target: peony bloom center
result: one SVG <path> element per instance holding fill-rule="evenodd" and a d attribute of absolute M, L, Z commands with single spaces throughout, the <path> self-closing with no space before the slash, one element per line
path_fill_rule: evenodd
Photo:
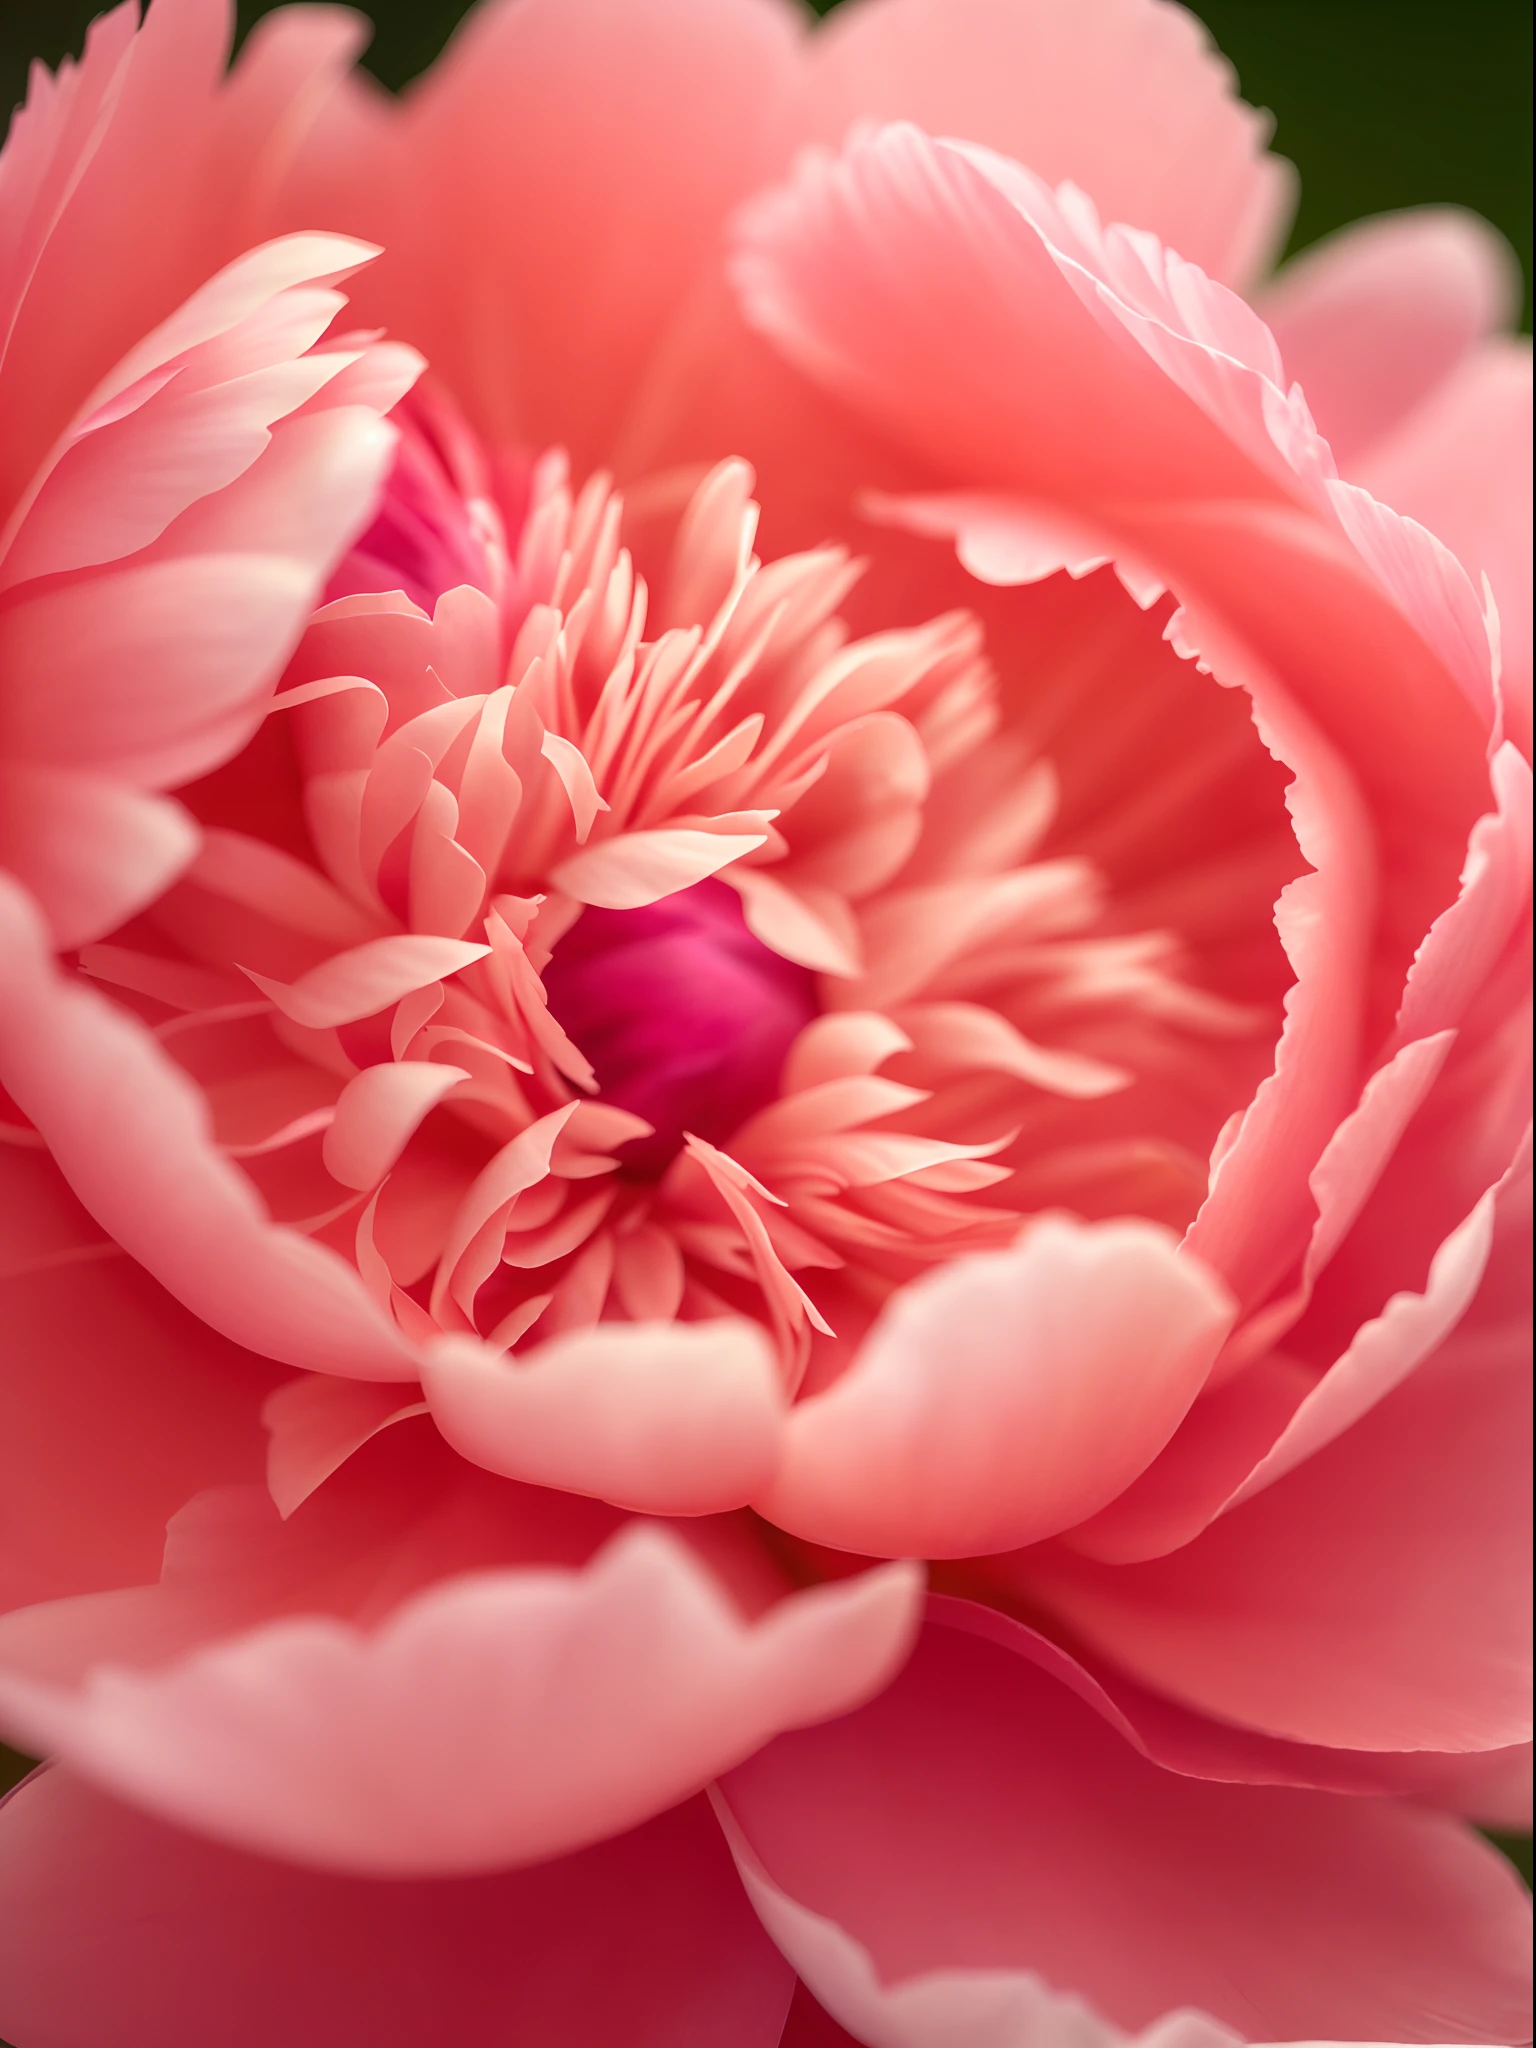
<path fill-rule="evenodd" d="M 646 1177 L 660 1175 L 690 1133 L 720 1145 L 751 1115 L 775 1099 L 786 1054 L 818 1010 L 814 975 L 772 951 L 748 931 L 736 893 L 724 883 L 708 880 L 653 904 L 630 910 L 589 908 L 556 948 L 542 976 L 552 1013 L 592 1064 L 603 1098 L 652 1124 L 653 1136 L 631 1141 L 621 1152 L 627 1170 Z"/>

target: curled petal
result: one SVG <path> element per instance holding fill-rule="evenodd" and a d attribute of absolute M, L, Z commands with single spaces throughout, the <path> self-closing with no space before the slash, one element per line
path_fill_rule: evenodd
<path fill-rule="evenodd" d="M 737 1508 L 764 1491 L 779 1463 L 784 1407 L 775 1360 L 757 1325 L 735 1318 L 690 1325 L 668 1322 L 600 1325 L 549 1342 L 510 1360 L 466 1342 L 447 1340 L 435 1348 L 423 1372 L 427 1401 L 441 1431 L 458 1451 L 481 1466 L 519 1480 L 596 1496 L 639 1512 L 666 1515 L 708 1514 Z"/>
<path fill-rule="evenodd" d="M 1037 1224 L 1012 1250 L 964 1257 L 907 1288 L 889 1304 L 851 1367 L 827 1392 L 802 1402 L 788 1418 L 781 1472 L 757 1503 L 760 1511 L 799 1535 L 869 1554 L 951 1557 L 1030 1544 L 1080 1521 L 1118 1494 L 1162 1449 L 1203 1383 L 1232 1319 L 1225 1288 L 1154 1226 L 1129 1222 L 1090 1227 L 1052 1220 Z"/>
<path fill-rule="evenodd" d="M 674 1535 L 645 1526 L 622 1533 L 583 1569 L 485 1570 L 435 1585 L 398 1608 L 372 1633 L 329 1617 L 282 1619 L 212 1643 L 156 1671 L 97 1668 L 74 1690 L 9 1669 L 0 1680 L 8 1726 L 139 1804 L 224 1840 L 310 1865 L 388 1875 L 464 1873 L 540 1861 L 629 1826 L 693 1791 L 782 1728 L 844 1712 L 886 1682 L 910 1646 L 921 1580 L 912 1566 L 894 1566 L 790 1597 L 750 1625 Z"/>
<path fill-rule="evenodd" d="M 176 1297 L 211 1326 L 249 1349 L 294 1365 L 367 1379 L 416 1377 L 417 1359 L 393 1325 L 371 1300 L 356 1271 L 327 1249 L 269 1220 L 248 1180 L 221 1157 L 211 1139 L 206 1101 L 137 1021 L 54 968 L 37 914 L 18 888 L 0 881 L 0 1079 L 45 1137 L 66 1180 L 91 1214 Z"/>

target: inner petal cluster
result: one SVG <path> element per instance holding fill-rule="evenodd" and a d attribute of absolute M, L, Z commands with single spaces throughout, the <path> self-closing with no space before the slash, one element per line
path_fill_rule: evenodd
<path fill-rule="evenodd" d="M 760 563 L 749 471 L 728 461 L 679 494 L 662 480 L 646 494 L 648 578 L 636 570 L 624 504 L 601 476 L 573 494 L 561 458 L 491 460 L 446 407 L 411 400 L 396 484 L 312 623 L 250 755 L 188 794 L 205 827 L 201 856 L 175 889 L 80 964 L 142 1013 L 206 1094 L 216 1138 L 282 1221 L 340 1252 L 413 1339 L 463 1333 L 508 1351 L 602 1321 L 753 1315 L 773 1340 L 788 1388 L 800 1385 L 818 1347 L 858 1333 L 894 1286 L 960 1252 L 1010 1243 L 1026 1216 L 1135 1169 L 1177 1181 L 1178 1143 L 1154 1141 L 1113 1106 L 1138 1085 L 1181 1139 L 1208 1055 L 1253 1034 L 1253 1018 L 1181 981 L 1174 941 L 1115 923 L 1100 873 L 1087 858 L 1040 854 L 1056 805 L 1051 769 L 999 730 L 998 688 L 976 620 L 963 612 L 858 639 L 839 614 L 859 569 L 837 546 Z M 242 776 L 262 782 L 261 835 L 243 829 Z"/>
<path fill-rule="evenodd" d="M 542 976 L 552 1014 L 591 1061 L 603 1099 L 646 1120 L 652 1131 L 621 1148 L 625 1171 L 659 1177 L 690 1133 L 718 1146 L 775 1097 L 789 1048 L 819 1009 L 814 975 L 758 941 L 746 926 L 738 897 L 724 884 L 710 879 L 643 908 L 625 911 L 589 908 L 556 948 Z"/>

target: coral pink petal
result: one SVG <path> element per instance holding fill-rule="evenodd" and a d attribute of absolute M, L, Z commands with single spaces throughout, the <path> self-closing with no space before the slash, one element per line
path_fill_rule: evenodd
<path fill-rule="evenodd" d="M 326 1374 L 306 1374 L 277 1388 L 263 1405 L 262 1418 L 269 1436 L 266 1471 L 268 1490 L 281 1515 L 289 1516 L 363 1444 L 392 1424 L 428 1412 L 424 1401 L 404 1398 L 415 1391 L 390 1382 L 379 1383 L 342 1379 Z"/>
<path fill-rule="evenodd" d="M 1301 383 L 1314 418 L 1341 465 L 1353 476 L 1362 457 L 1446 380 L 1486 335 L 1513 322 L 1519 310 L 1518 271 L 1506 242 L 1477 215 L 1456 209 L 1428 207 L 1369 219 L 1345 228 L 1291 261 L 1256 301 L 1281 348 L 1288 380 Z"/>
<path fill-rule="evenodd" d="M 6 1637 L 0 1691 L 7 1724 L 103 1784 L 168 1817 L 237 1844 L 312 1865 L 394 1876 L 474 1872 L 541 1860 L 632 1825 L 699 1787 L 782 1729 L 847 1711 L 883 1685 L 908 1652 L 917 1611 L 920 1576 L 903 1564 L 791 1596 L 750 1624 L 678 1539 L 659 1528 L 631 1526 L 581 1569 L 484 1570 L 450 1579 L 412 1597 L 370 1632 L 329 1617 L 295 1616 L 214 1641 L 154 1671 L 97 1667 L 72 1688 L 17 1668 L 47 1628 Z"/>
<path fill-rule="evenodd" d="M 350 1265 L 293 1230 L 271 1224 L 244 1174 L 221 1158 L 209 1136 L 207 1103 L 182 1072 L 164 1056 L 142 1024 L 54 968 L 35 911 L 14 884 L 0 884 L 0 1079 L 44 1135 L 70 1186 L 100 1224 L 192 1311 L 236 1343 L 292 1365 L 366 1379 L 417 1377 L 418 1360 Z"/>
<path fill-rule="evenodd" d="M 1112 2028 L 1134 2032 L 1190 2006 L 1247 2039 L 1518 2041 L 1528 2023 L 1528 1901 L 1509 1867 L 1455 1822 L 1384 1802 L 1200 1783 L 1153 1766 L 1088 1701 L 1027 1660 L 967 1632 L 929 1625 L 909 1665 L 882 1697 L 841 1722 L 787 1736 L 724 1778 L 721 1788 L 744 1877 L 769 1929 L 821 2002 L 860 2038 L 899 2048 L 985 2048 L 1050 2018 L 1066 2040 L 1094 2040 L 1088 2015 L 1062 2003 L 1072 1993 Z"/>
<path fill-rule="evenodd" d="M 763 0 L 663 0 L 640 9 L 622 0 L 505 0 L 480 11 L 406 107 L 405 132 L 420 226 L 382 237 L 404 260 L 386 259 L 371 306 L 424 349 L 481 431 L 493 442 L 564 443 L 581 472 L 608 453 L 695 284 L 718 262 L 721 226 L 731 206 L 782 161 L 782 101 L 792 82 L 798 27 L 792 10 Z"/>
<path fill-rule="evenodd" d="M 1195 1261 L 1179 1257 L 1165 1232 L 1139 1221 L 1084 1227 L 1051 1219 L 1037 1224 L 1012 1250 L 968 1256 L 911 1285 L 887 1306 L 849 1370 L 825 1393 L 802 1402 L 790 1414 L 780 1475 L 756 1503 L 761 1512 L 798 1535 L 866 1554 L 947 1557 L 1007 1549 L 1052 1535 L 1093 1513 L 1128 1485 L 1163 1447 L 1196 1396 L 1231 1324 L 1232 1306 L 1224 1288 Z"/>
<path fill-rule="evenodd" d="M 1486 572 L 1498 608 L 1509 733 L 1529 755 L 1532 658 L 1531 538 L 1532 532 L 1532 359 L 1529 338 L 1495 338 L 1463 359 L 1454 373 L 1356 466 L 1359 479 L 1374 495 L 1422 523 L 1454 550 L 1477 584 Z"/>
<path fill-rule="evenodd" d="M 1181 1549 L 1151 1562 L 1108 1567 L 1059 1552 L 1010 1561 L 1009 1580 L 1030 1585 L 1092 1647 L 1147 1683 L 1220 1718 L 1302 1742 L 1370 1750 L 1490 1750 L 1530 1740 L 1529 1369 L 1519 1339 L 1467 1329 L 1342 1435 Z"/>
<path fill-rule="evenodd" d="M 663 1515 L 702 1515 L 738 1508 L 762 1493 L 779 1465 L 784 1427 L 784 1403 L 774 1356 L 756 1323 L 724 1317 L 699 1324 L 603 1324 L 551 1340 L 511 1360 L 470 1342 L 448 1339 L 435 1346 L 422 1371 L 429 1409 L 447 1440 L 473 1463 L 524 1482 L 591 1495 L 638 1512 Z"/>
<path fill-rule="evenodd" d="M 110 1799 L 58 1768 L 33 1777 L 0 1810 L 0 2026 L 7 2038 L 59 2048 L 250 2048 L 334 2048 L 342 2041 L 397 2048 L 450 2040 L 456 2048 L 499 2048 L 508 2041 L 559 2042 L 566 2048 L 777 2048 L 794 1978 L 752 1916 L 707 1803 L 696 1798 L 635 1830 L 550 1864 L 451 1883 L 350 1878 L 295 1868 L 191 1836 Z"/>
<path fill-rule="evenodd" d="M 1397 1037 L 1408 1039 L 1457 1025 L 1517 930 L 1531 899 L 1532 770 L 1511 742 L 1504 743 L 1489 766 L 1496 807 L 1477 821 L 1469 837 L 1459 896 L 1432 925 L 1419 948 L 1407 980 L 1397 1019 Z"/>
<path fill-rule="evenodd" d="M 740 217 L 733 272 L 747 319 L 795 362 L 948 476 L 970 487 L 1011 486 L 1071 510 L 1111 491 L 1121 499 L 1180 497 L 1195 490 L 1247 497 L 1257 489 L 1254 465 L 1151 359 L 1127 348 L 1081 302 L 1047 235 L 1062 230 L 1054 195 L 1021 167 L 931 140 L 914 128 L 899 124 L 856 139 L 841 159 L 806 158 L 789 184 L 753 201 Z"/>
<path fill-rule="evenodd" d="M 1345 1432 L 1436 1351 L 1465 1315 L 1489 1266 L 1499 1202 L 1530 1171 L 1528 1150 L 1437 1249 L 1422 1292 L 1398 1292 L 1354 1333 L 1347 1347 L 1314 1384 L 1312 1374 L 1277 1355 L 1250 1366 L 1196 1409 L 1165 1455 L 1107 1509 L 1067 1537 L 1073 1549 L 1095 1558 L 1122 1563 L 1160 1556 L 1188 1542 L 1219 1516 L 1261 1491 Z"/>
<path fill-rule="evenodd" d="M 3 1213 L 7 1271 L 0 1281 L 0 1326 L 6 1331 L 0 1375 L 0 1453 L 5 1465 L 0 1487 L 0 1608 L 151 1580 L 159 1570 L 168 1518 L 202 1487 L 256 1477 L 262 1453 L 259 1413 L 273 1370 L 196 1321 L 142 1270 L 105 1240 L 42 1152 L 0 1143 L 0 1209 Z"/>
<path fill-rule="evenodd" d="M 397 1061 L 364 1069 L 347 1083 L 337 1101 L 335 1117 L 326 1133 L 322 1155 L 328 1172 L 343 1185 L 361 1190 L 373 1188 L 390 1168 L 426 1115 L 459 1083 L 471 1078 L 465 1069 L 426 1061 Z"/>
<path fill-rule="evenodd" d="M 83 946 L 117 927 L 158 895 L 192 859 L 198 846 L 196 828 L 179 804 L 132 790 L 100 776 L 78 773 L 68 767 L 0 765 L 0 864 L 25 885 L 42 909 L 60 947 Z"/>
<path fill-rule="evenodd" d="M 1117 1666 L 1075 1658 L 1056 1643 L 994 1607 L 947 1595 L 929 1594 L 928 1618 L 970 1633 L 1033 1662 L 1092 1705 L 1135 1748 L 1164 1769 L 1188 1777 L 1224 1784 L 1284 1786 L 1344 1794 L 1406 1795 L 1483 1821 L 1483 1805 L 1506 1814 L 1528 1786 L 1529 1745 L 1473 1753 L 1369 1752 L 1331 1749 L 1284 1740 L 1210 1718 L 1138 1683 Z"/>
<path fill-rule="evenodd" d="M 23 225 L 5 280 L 4 313 L 10 335 L 0 392 L 6 430 L 0 469 L 0 500 L 9 508 L 85 392 L 201 282 L 209 267 L 207 156 L 230 30 L 219 0 L 175 0 L 135 36 L 133 16 L 121 8 L 90 38 L 76 93 L 40 92 L 25 119 L 35 151 L 51 161 L 18 214 Z"/>
<path fill-rule="evenodd" d="M 961 136 L 1018 159 L 1053 184 L 1067 178 L 1091 195 L 1102 216 L 1148 229 L 1213 275 L 1241 286 L 1266 264 L 1284 233 L 1294 199 L 1291 166 L 1264 153 L 1270 123 L 1239 100 L 1231 70 L 1193 16 L 1143 0 L 883 0 L 837 16 L 812 42 L 803 115 L 816 139 L 838 147 L 855 121 L 909 119 L 934 134 Z"/>
<path fill-rule="evenodd" d="M 623 834 L 583 849 L 556 868 L 551 879 L 579 902 L 617 909 L 632 909 L 651 904 L 717 873 L 722 867 L 763 845 L 765 833 L 732 833 L 676 828 Z"/>
<path fill-rule="evenodd" d="M 1188 600 L 1203 596 L 1294 696 L 1358 774 L 1370 799 L 1413 821 L 1413 855 L 1397 882 L 1407 924 L 1422 930 L 1438 909 L 1429 879 L 1448 842 L 1461 844 L 1479 798 L 1491 705 L 1490 655 L 1475 589 L 1460 565 L 1424 531 L 1330 481 L 1331 459 L 1300 403 L 1285 392 L 1278 348 L 1248 307 L 1146 237 L 1100 229 L 1078 194 L 1053 194 L 1020 166 L 898 126 L 856 140 L 841 160 L 807 159 L 792 182 L 746 209 L 738 231 L 734 275 L 746 317 L 800 368 L 963 492 L 1044 502 L 1093 527 L 1092 554 L 1114 553 Z"/>

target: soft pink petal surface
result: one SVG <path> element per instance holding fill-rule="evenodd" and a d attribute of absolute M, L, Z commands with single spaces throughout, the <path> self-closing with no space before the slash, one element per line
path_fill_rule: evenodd
<path fill-rule="evenodd" d="M 693 1790 L 784 1726 L 845 1711 L 881 1687 L 910 1647 L 921 1580 L 909 1565 L 782 1597 L 784 1582 L 731 1525 L 703 1524 L 696 1549 L 666 1528 L 633 1523 L 596 1549 L 620 1518 L 597 1505 L 453 1472 L 447 1453 L 410 1433 L 419 1423 L 396 1428 L 282 1525 L 259 1494 L 209 1494 L 178 1521 L 160 1585 L 34 1608 L 0 1623 L 0 1700 L 10 1732 L 156 1811 L 227 1840 L 309 1864 L 380 1873 L 445 1875 L 535 1861 L 628 1826 Z M 748 1621 L 728 1583 L 748 1597 Z"/>
<path fill-rule="evenodd" d="M 449 1443 L 476 1463 L 519 1480 L 598 1496 L 639 1512 L 688 1515 L 737 1509 L 760 1494 L 780 1460 L 784 1404 L 772 1350 L 755 1324 L 723 1318 L 692 1326 L 661 1322 L 602 1326 L 549 1341 L 511 1362 L 471 1344 L 445 1338 L 424 1367 L 424 1389 L 430 1410 Z"/>
<path fill-rule="evenodd" d="M 1288 263 L 1278 278 L 1257 295 L 1257 304 L 1279 343 L 1289 377 L 1301 383 L 1314 418 L 1347 473 L 1356 474 L 1361 460 L 1440 386 L 1490 333 L 1513 323 L 1518 310 L 1518 274 L 1507 243 L 1479 217 L 1457 209 L 1428 207 L 1376 217 L 1344 228 Z M 1415 510 L 1387 494 L 1399 510 Z"/>
<path fill-rule="evenodd" d="M 1071 1992 L 1116 2026 L 1135 2032 L 1181 2007 L 1195 2007 L 1247 2039 L 1517 2040 L 1528 2023 L 1524 1979 L 1529 1904 L 1504 1861 L 1453 1822 L 1385 1803 L 1199 1784 L 1148 1765 L 1088 1706 L 1027 1662 L 970 1635 L 930 1626 L 906 1671 L 877 1702 L 835 1725 L 782 1739 L 722 1782 L 722 1798 L 758 1868 L 746 1871 L 764 1919 L 823 2004 L 860 2036 L 894 2048 L 997 2042 L 1000 2011 L 1019 2021 Z"/>
<path fill-rule="evenodd" d="M 328 2048 L 349 2040 L 396 2048 L 450 2038 L 457 2048 L 492 2048 L 511 2039 L 626 2048 L 777 2048 L 794 1978 L 752 1916 L 708 1806 L 701 1797 L 586 1851 L 526 1871 L 447 1881 L 383 1881 L 302 1870 L 215 1844 L 128 1809 L 57 1768 L 29 1780 L 0 1811 L 0 2024 L 9 2038 L 44 2048 L 253 2048 Z"/>
<path fill-rule="evenodd" d="M 0 1211 L 4 1217 L 5 1273 L 0 1282 L 5 1339 L 0 1374 L 4 1476 L 0 1489 L 0 1605 L 8 1608 L 152 1578 L 159 1569 L 168 1518 L 203 1486 L 255 1478 L 262 1454 L 259 1411 L 271 1369 L 210 1332 L 103 1237 L 42 1152 L 4 1144 L 0 1146 Z"/>
<path fill-rule="evenodd" d="M 237 1342 L 290 1364 L 319 1366 L 365 1378 L 415 1378 L 418 1363 L 398 1331 L 382 1316 L 355 1273 L 330 1251 L 268 1221 L 254 1190 L 209 1142 L 206 1104 L 138 1024 L 87 989 L 67 984 L 50 962 L 35 913 L 14 885 L 0 884 L 5 1002 L 0 1018 L 0 1079 L 48 1137 L 56 1162 L 93 1215 L 183 1302 Z"/>
<path fill-rule="evenodd" d="M 1054 1557 L 1027 1568 L 1027 1576 L 1076 1633 L 1149 1683 L 1217 1716 L 1298 1740 L 1365 1749 L 1485 1750 L 1530 1740 L 1529 1496 L 1527 1454 L 1530 1402 L 1528 1355 L 1517 1332 L 1509 1337 L 1472 1332 L 1451 1342 L 1343 1435 L 1169 1557 L 1114 1568 Z"/>
<path fill-rule="evenodd" d="M 1231 1300 L 1217 1281 L 1150 1226 L 1128 1223 L 1087 1229 L 1048 1220 L 1033 1227 L 1012 1251 L 976 1255 L 910 1286 L 884 1311 L 851 1367 L 828 1392 L 798 1405 L 787 1422 L 783 1469 L 757 1504 L 771 1519 L 798 1534 L 854 1551 L 940 1557 L 1011 1548 L 1069 1528 L 1123 1489 L 1166 1443 L 1204 1381 L 1232 1318 Z"/>

